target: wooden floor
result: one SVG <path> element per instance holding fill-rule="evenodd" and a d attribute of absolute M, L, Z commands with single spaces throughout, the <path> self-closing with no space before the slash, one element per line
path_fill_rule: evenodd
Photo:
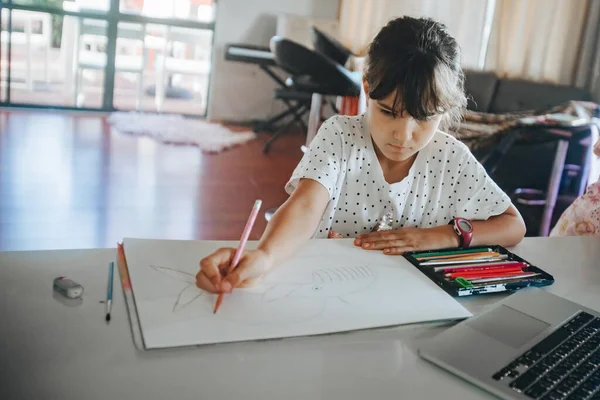
<path fill-rule="evenodd" d="M 262 134 L 258 140 L 217 155 L 204 155 L 196 147 L 180 147 L 163 145 L 146 138 L 136 138 L 120 134 L 112 134 L 101 116 L 56 112 L 0 111 L 0 250 L 60 249 L 77 248 L 112 247 L 124 237 L 238 240 L 255 198 L 263 199 L 263 210 L 280 205 L 287 196 L 282 188 L 301 157 L 300 145 L 305 141 L 301 133 L 288 134 L 276 142 L 267 156 L 260 151 L 267 136 Z M 266 224 L 262 212 L 250 238 L 258 239 Z"/>

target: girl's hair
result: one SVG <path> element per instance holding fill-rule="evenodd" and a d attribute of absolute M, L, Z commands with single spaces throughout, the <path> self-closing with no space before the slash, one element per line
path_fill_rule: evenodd
<path fill-rule="evenodd" d="M 381 29 L 369 46 L 364 74 L 369 86 L 369 98 L 376 100 L 381 100 L 396 91 L 392 108 L 394 113 L 406 112 L 417 120 L 424 120 L 433 115 L 445 113 L 448 118 L 443 122 L 446 127 L 452 121 L 459 122 L 467 102 L 464 90 L 464 77 L 460 64 L 460 51 L 457 42 L 447 31 L 445 25 L 427 18 L 413 18 L 404 16 L 391 21 Z"/>

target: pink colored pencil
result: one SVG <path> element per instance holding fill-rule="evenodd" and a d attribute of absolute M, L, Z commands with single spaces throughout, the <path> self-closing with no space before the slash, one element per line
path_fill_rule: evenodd
<path fill-rule="evenodd" d="M 237 249 L 233 259 L 231 263 L 225 273 L 225 277 L 233 269 L 237 266 L 246 245 L 247 241 L 256 219 L 262 204 L 262 200 L 256 200 L 253 207 L 241 237 L 240 242 Z M 223 293 L 220 293 L 215 304 L 214 311 L 215 315 L 218 310 L 222 302 L 223 297 Z"/>

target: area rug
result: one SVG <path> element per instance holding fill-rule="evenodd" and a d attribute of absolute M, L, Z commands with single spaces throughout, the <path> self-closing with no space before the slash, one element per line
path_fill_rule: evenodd
<path fill-rule="evenodd" d="M 166 144 L 196 146 L 202 151 L 208 153 L 218 153 L 238 145 L 246 143 L 257 137 L 252 131 L 236 132 L 222 125 L 201 120 L 188 118 L 175 114 L 157 114 L 133 112 L 114 112 L 107 119 L 113 130 L 120 133 L 138 136 L 146 136 Z"/>

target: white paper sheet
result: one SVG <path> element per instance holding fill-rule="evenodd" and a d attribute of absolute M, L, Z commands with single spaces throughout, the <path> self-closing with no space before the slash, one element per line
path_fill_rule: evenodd
<path fill-rule="evenodd" d="M 471 315 L 468 311 L 402 257 L 385 255 L 355 248 L 350 240 L 314 239 L 290 261 L 278 267 L 255 287 L 246 289 L 237 289 L 225 296 L 218 314 L 212 314 L 216 296 L 202 291 L 195 286 L 195 277 L 202 257 L 223 246 L 235 247 L 237 242 L 180 241 L 137 239 L 126 238 L 124 245 L 132 287 L 145 345 L 149 349 L 322 334 L 430 321 L 467 318 Z M 248 242 L 248 248 L 256 247 L 256 242 Z"/>

